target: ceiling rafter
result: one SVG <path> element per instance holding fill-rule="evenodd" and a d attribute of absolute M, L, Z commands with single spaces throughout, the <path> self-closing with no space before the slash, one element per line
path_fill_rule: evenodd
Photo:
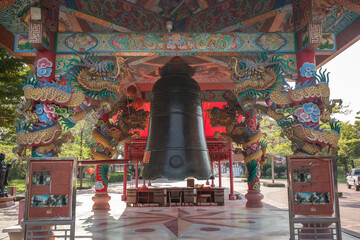
<path fill-rule="evenodd" d="M 82 32 L 92 32 L 92 30 L 88 23 L 87 22 L 87 21 L 81 18 L 77 17 L 75 17 L 75 18 L 79 24 L 81 28 Z"/>
<path fill-rule="evenodd" d="M 0 24 L 0 47 L 4 48 L 7 51 L 12 55 L 17 58 L 22 59 L 27 59 L 30 63 L 27 65 L 32 66 L 31 64 L 34 60 L 35 58 L 32 56 L 25 56 L 18 53 L 14 51 L 14 48 L 15 36 L 10 32 L 6 29 Z"/>
<path fill-rule="evenodd" d="M 83 31 L 81 27 L 79 22 L 76 17 L 72 15 L 66 14 L 68 20 L 71 24 L 71 28 L 73 29 L 70 29 L 74 32 L 79 32 Z"/>
<path fill-rule="evenodd" d="M 130 32 L 130 29 L 125 28 L 119 25 L 114 24 L 97 17 L 78 11 L 64 7 L 62 7 L 61 11 L 65 13 L 69 16 L 71 16 L 78 19 L 82 19 L 86 21 L 90 22 L 103 26 L 107 27 L 114 30 L 114 31 L 125 32 Z"/>
<path fill-rule="evenodd" d="M 195 56 L 198 58 L 211 62 L 217 65 L 223 66 L 224 67 L 228 67 L 229 63 L 228 65 L 228 62 L 223 62 L 225 61 L 218 60 L 214 58 L 206 56 Z"/>
<path fill-rule="evenodd" d="M 261 28 L 260 27 L 260 32 L 276 32 L 280 29 L 282 22 L 286 15 L 286 13 L 280 13 L 265 20 L 265 22 Z"/>
<path fill-rule="evenodd" d="M 322 67 L 325 64 L 334 58 L 358 41 L 360 41 L 360 19 L 359 19 L 353 23 L 349 26 L 340 34 L 336 35 L 337 51 L 333 52 L 330 53 L 332 54 L 326 55 L 316 55 L 316 64 L 318 68 Z"/>
<path fill-rule="evenodd" d="M 359 1 L 349 0 L 339 0 L 341 1 L 337 1 L 337 5 L 338 4 L 343 7 L 347 8 L 352 11 L 360 14 L 360 3 Z"/>
<path fill-rule="evenodd" d="M 199 3 L 201 7 L 204 7 L 202 8 L 206 9 L 217 4 L 216 0 L 198 0 Z"/>
<path fill-rule="evenodd" d="M 187 19 L 187 21 L 184 31 L 190 31 L 195 30 L 198 32 L 211 31 L 234 31 L 237 25 L 242 24 L 248 25 L 268 18 L 278 14 L 278 10 L 288 4 L 288 1 L 282 1 L 280 2 L 268 0 L 260 1 L 255 1 L 250 4 L 246 1 L 242 0 L 226 0 L 216 5 L 198 12 Z"/>
<path fill-rule="evenodd" d="M 95 23 L 101 24 L 100 21 L 104 24 L 107 22 L 128 30 L 143 32 L 149 31 L 150 32 L 159 32 L 165 30 L 165 25 L 166 19 L 156 13 L 126 1 L 118 0 L 109 1 L 97 0 L 93 0 L 90 5 L 86 0 L 70 0 L 65 2 L 65 7 L 87 15 L 88 15 L 89 19 L 94 18 Z"/>
<path fill-rule="evenodd" d="M 153 4 L 155 0 L 139 0 L 136 2 L 136 6 L 137 5 L 146 9 L 150 10 L 150 9 Z"/>

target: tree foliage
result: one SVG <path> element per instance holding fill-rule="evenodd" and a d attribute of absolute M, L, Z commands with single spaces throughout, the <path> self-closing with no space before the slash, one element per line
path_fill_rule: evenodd
<path fill-rule="evenodd" d="M 268 142 L 267 148 L 267 152 L 272 155 L 278 155 L 283 156 L 290 155 L 292 154 L 291 147 L 291 142 L 287 139 L 280 136 L 281 132 L 281 129 L 276 122 L 276 121 L 266 116 L 261 120 L 260 125 L 261 132 L 265 135 L 261 138 Z"/>
<path fill-rule="evenodd" d="M 10 181 L 14 179 L 25 179 L 26 169 L 26 162 L 24 162 L 23 161 L 22 166 L 20 162 L 16 161 L 12 166 L 10 169 L 8 179 Z M 18 156 L 14 153 L 12 151 L 13 148 L 16 147 L 16 144 L 14 144 L 8 143 L 4 141 L 0 141 L 0 152 L 3 152 L 5 155 L 5 163 L 10 163 L 14 160 L 18 158 Z"/>
<path fill-rule="evenodd" d="M 338 163 L 343 165 L 345 172 L 349 172 L 349 167 L 353 168 L 360 165 L 357 165 L 359 161 L 360 157 L 360 112 L 357 112 L 356 122 L 353 125 L 349 122 L 343 122 L 341 128 L 341 136 L 339 141 L 337 150 L 336 154 Z"/>
<path fill-rule="evenodd" d="M 16 107 L 21 101 L 23 93 L 21 82 L 24 77 L 28 72 L 30 68 L 26 66 L 23 60 L 17 59 L 8 53 L 2 48 L 0 48 L 0 114 L 0 140 L 8 140 L 10 136 L 14 137 L 10 140 L 14 141 L 15 130 L 13 126 L 14 124 L 16 112 Z"/>
<path fill-rule="evenodd" d="M 83 160 L 87 158 L 91 158 L 90 151 L 91 148 L 96 146 L 96 142 L 90 134 L 94 127 L 95 123 L 90 114 L 83 120 L 76 124 L 74 128 L 69 129 L 73 135 L 76 140 L 72 143 L 67 143 L 63 144 L 59 157 L 78 157 L 79 160 Z"/>

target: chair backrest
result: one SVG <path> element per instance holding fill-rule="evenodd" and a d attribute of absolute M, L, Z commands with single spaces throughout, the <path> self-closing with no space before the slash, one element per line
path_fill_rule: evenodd
<path fill-rule="evenodd" d="M 150 190 L 146 187 L 140 187 L 139 186 L 138 191 L 148 191 Z"/>
<path fill-rule="evenodd" d="M 174 189 L 170 190 L 170 195 L 172 198 L 176 197 L 180 198 L 181 191 L 177 189 L 175 189 L 177 190 Z"/>

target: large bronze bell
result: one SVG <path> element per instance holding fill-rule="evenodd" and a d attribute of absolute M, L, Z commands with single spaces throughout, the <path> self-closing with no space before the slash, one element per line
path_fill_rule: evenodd
<path fill-rule="evenodd" d="M 200 180 L 204 180 L 209 179 L 212 175 L 211 165 L 205 137 L 202 112 L 201 92 L 200 87 L 196 81 L 190 77 L 194 75 L 194 69 L 189 66 L 178 57 L 175 57 L 160 70 L 161 77 L 154 85 L 151 106 L 149 132 L 141 175 L 145 180 L 151 180 L 162 177 L 169 179 L 182 180 L 188 177 L 194 177 Z"/>

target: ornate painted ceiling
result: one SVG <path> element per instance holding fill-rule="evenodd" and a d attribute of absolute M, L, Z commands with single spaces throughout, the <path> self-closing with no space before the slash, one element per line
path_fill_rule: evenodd
<path fill-rule="evenodd" d="M 62 31 L 71 32 L 83 31 L 90 32 L 118 31 L 123 32 L 166 32 L 166 22 L 171 21 L 173 26 L 171 32 L 264 32 L 268 29 L 269 22 L 277 22 L 276 31 L 283 32 L 293 32 L 293 13 L 291 0 L 266 0 L 262 1 L 244 0 L 200 0 L 196 1 L 186 0 L 132 0 L 128 1 L 118 0 L 52 0 L 50 5 L 61 7 L 60 20 L 66 27 Z M 336 4 L 337 1 L 329 0 L 318 0 L 319 15 L 322 19 L 324 32 L 340 32 L 347 26 L 358 19 L 360 10 L 358 6 L 347 8 L 342 6 L 347 4 Z M 0 4 L 0 22 L 10 33 L 27 32 L 27 25 L 23 23 L 21 18 L 27 11 L 31 5 L 30 0 L 3 0 Z M 338 2 L 348 2 L 343 0 Z"/>
<path fill-rule="evenodd" d="M 217 84 L 223 84 L 229 82 L 229 74 L 226 67 L 231 55 L 236 54 L 240 55 L 253 54 L 259 51 L 275 51 L 282 54 L 292 61 L 294 52 L 295 39 L 290 39 L 283 34 L 294 32 L 293 0 L 267 0 L 261 1 L 245 0 L 106 0 L 53 0 L 40 2 L 45 6 L 47 18 L 53 18 L 53 9 L 60 7 L 58 39 L 64 38 L 64 42 L 58 43 L 59 58 L 63 58 L 73 52 L 79 52 L 83 48 L 76 49 L 74 42 L 81 37 L 70 33 L 86 33 L 80 39 L 87 38 L 95 47 L 88 50 L 104 56 L 113 57 L 121 55 L 125 50 L 117 47 L 116 37 L 120 39 L 120 45 L 126 42 L 128 51 L 127 58 L 130 65 L 135 69 L 134 78 L 144 84 L 152 84 L 158 77 L 157 68 L 163 65 L 174 55 L 182 55 L 193 66 L 197 68 L 195 77 L 198 81 L 211 83 L 215 89 Z M 331 40 L 338 48 L 328 52 L 319 50 L 316 57 L 319 66 L 338 54 L 359 38 L 360 18 L 360 4 L 347 0 L 336 1 L 332 0 L 314 0 L 315 20 L 322 23 L 322 32 L 335 34 Z M 31 0 L 1 0 L 0 5 L 0 24 L 1 36 L 0 45 L 8 48 L 20 57 L 33 57 L 37 53 L 28 51 L 21 52 L 12 42 L 18 43 L 22 40 L 18 33 L 22 33 L 23 40 L 29 30 L 27 14 L 31 4 Z M 153 51 L 160 49 L 161 35 L 168 32 L 184 34 L 194 33 L 194 43 L 199 51 L 190 50 L 192 42 L 186 39 L 188 45 L 184 47 L 181 39 L 182 35 L 172 35 L 172 43 L 177 47 L 171 51 Z M 216 34 L 230 33 L 235 34 L 225 41 L 229 50 L 218 51 L 224 42 L 203 33 Z M 143 44 L 142 39 L 149 40 L 152 36 L 156 36 L 156 47 L 152 48 Z M 115 34 L 141 34 L 136 36 L 131 35 L 133 43 L 124 36 Z M 235 45 L 243 47 L 237 49 L 231 48 L 231 41 L 237 41 Z M 265 37 L 268 45 L 263 45 L 261 39 Z M 348 29 L 356 27 L 355 32 Z M 260 35 L 264 33 L 274 33 L 269 35 Z M 195 37 L 200 37 L 199 43 Z M 145 33 L 154 35 L 140 35 Z M 53 23 L 49 22 L 50 29 Z M 269 45 L 272 40 L 274 45 Z M 300 0 L 295 1 L 300 4 Z"/>

